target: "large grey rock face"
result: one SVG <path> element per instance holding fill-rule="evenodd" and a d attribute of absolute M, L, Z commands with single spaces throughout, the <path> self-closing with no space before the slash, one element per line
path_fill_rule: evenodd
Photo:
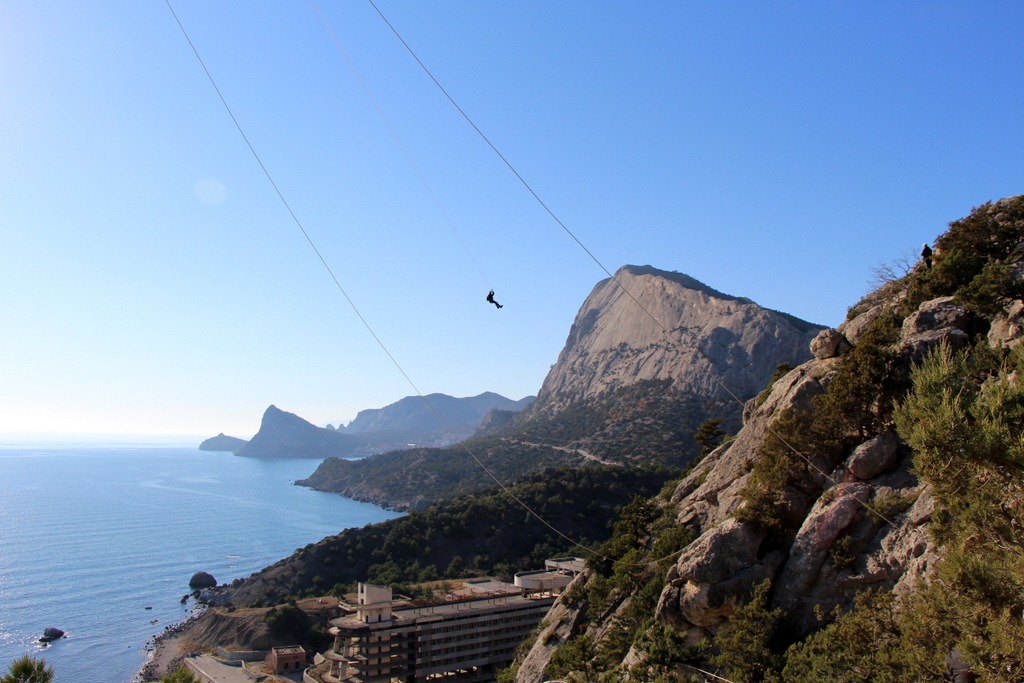
<path fill-rule="evenodd" d="M 825 392 L 825 384 L 834 364 L 834 360 L 812 360 L 796 368 L 775 382 L 773 390 L 761 405 L 753 407 L 743 428 L 734 440 L 710 454 L 681 481 L 673 495 L 672 502 L 678 505 L 678 521 L 698 531 L 721 523 L 733 514 L 742 504 L 740 493 L 759 454 L 760 445 L 768 435 L 773 420 L 783 410 L 809 411 L 813 397 Z"/>
<path fill-rule="evenodd" d="M 773 578 L 774 605 L 783 608 L 798 629 L 811 629 L 816 623 L 814 607 L 848 606 L 855 593 L 874 586 L 905 593 L 935 564 L 936 551 L 926 529 L 935 504 L 912 473 L 912 455 L 892 430 L 867 436 L 828 478 L 816 473 L 817 482 L 788 491 L 780 504 L 779 515 L 795 513 L 803 522 L 780 562 L 774 563 L 751 552 L 754 542 L 746 537 L 731 517 L 743 504 L 740 494 L 775 417 L 783 410 L 813 411 L 812 398 L 824 392 L 838 358 L 832 357 L 843 341 L 825 333 L 817 338 L 818 357 L 794 369 L 776 382 L 763 404 L 748 407 L 746 423 L 735 440 L 712 453 L 679 484 L 671 501 L 677 505 L 679 522 L 703 533 L 672 567 L 658 607 L 658 618 L 696 637 L 704 637 L 728 616 L 761 577 Z M 918 311 L 907 317 L 894 350 L 915 361 L 940 342 L 957 348 L 967 343 L 972 316 L 948 296 L 921 304 Z M 842 326 L 856 340 L 885 307 L 875 305 L 863 311 L 867 323 L 855 317 Z"/>
<path fill-rule="evenodd" d="M 800 364 L 809 358 L 808 344 L 823 327 L 761 307 L 749 300 L 720 293 L 688 276 L 644 266 L 624 266 L 610 279 L 599 282 L 578 312 L 564 348 L 540 390 L 534 410 L 554 412 L 575 402 L 644 380 L 672 380 L 677 388 L 713 400 L 734 401 L 734 396 L 750 397 L 762 388 L 780 363 Z"/>
<path fill-rule="evenodd" d="M 730 519 L 704 534 L 688 547 L 668 573 L 657 611 L 657 619 L 687 633 L 694 642 L 706 634 L 705 630 L 717 626 L 732 614 L 733 610 L 749 598 L 752 586 L 774 575 L 784 556 L 781 552 L 772 552 L 761 558 L 759 550 L 766 534 L 752 526 Z"/>

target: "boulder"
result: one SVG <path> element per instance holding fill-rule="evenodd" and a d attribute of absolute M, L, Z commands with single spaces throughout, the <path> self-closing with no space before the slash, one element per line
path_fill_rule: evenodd
<path fill-rule="evenodd" d="M 1014 301 L 1006 310 L 1005 314 L 997 316 L 992 323 L 988 335 L 989 344 L 995 348 L 1012 348 L 1020 344 L 1024 338 L 1024 303 Z"/>
<path fill-rule="evenodd" d="M 810 346 L 811 351 L 817 359 L 822 360 L 836 357 L 844 353 L 849 351 L 852 347 L 843 334 L 834 329 L 824 329 L 811 341 Z"/>
<path fill-rule="evenodd" d="M 44 631 L 42 636 L 39 638 L 39 642 L 47 643 L 65 637 L 65 632 L 59 628 L 53 627 L 47 627 Z"/>
<path fill-rule="evenodd" d="M 893 431 L 887 431 L 859 445 L 848 458 L 844 465 L 847 472 L 857 479 L 867 481 L 895 466 L 900 460 L 899 439 Z"/>
<path fill-rule="evenodd" d="M 930 331 L 946 328 L 955 328 L 961 330 L 967 330 L 971 320 L 971 315 L 963 306 L 955 302 L 952 296 L 938 298 L 922 303 L 917 311 L 906 317 L 903 323 L 903 336 L 907 338 Z"/>
<path fill-rule="evenodd" d="M 785 610 L 794 612 L 807 596 L 810 589 L 819 579 L 820 570 L 839 536 L 861 514 L 864 504 L 870 496 L 871 487 L 861 483 L 839 484 L 822 495 L 808 514 L 789 551 L 789 558 L 776 585 L 776 601 Z"/>
<path fill-rule="evenodd" d="M 764 579 L 773 577 L 784 559 L 784 553 L 772 552 L 763 557 L 759 556 L 766 533 L 751 525 L 730 518 L 717 527 L 706 532 L 689 546 L 670 569 L 666 578 L 668 583 L 660 596 L 655 618 L 687 632 L 690 639 L 695 640 L 727 619 L 736 608 L 748 600 L 754 586 Z"/>
<path fill-rule="evenodd" d="M 217 583 L 214 577 L 210 574 L 204 571 L 200 571 L 195 573 L 189 581 L 189 587 L 195 589 L 212 588 L 217 586 Z"/>
<path fill-rule="evenodd" d="M 838 330 L 851 344 L 856 345 L 863 333 L 868 327 L 886 308 L 884 304 L 878 304 L 859 314 L 839 326 Z"/>
<path fill-rule="evenodd" d="M 970 345 L 970 339 L 967 333 L 957 328 L 951 327 L 945 327 L 940 329 L 928 330 L 906 336 L 903 339 L 900 352 L 910 358 L 912 362 L 919 363 L 933 350 L 943 344 L 947 345 L 951 350 L 956 351 L 963 349 Z"/>

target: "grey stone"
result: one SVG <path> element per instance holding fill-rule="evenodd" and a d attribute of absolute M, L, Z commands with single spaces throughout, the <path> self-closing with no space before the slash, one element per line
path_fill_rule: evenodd
<path fill-rule="evenodd" d="M 895 466 L 900 461 L 900 454 L 899 450 L 900 442 L 898 436 L 890 430 L 859 445 L 848 458 L 845 464 L 846 469 L 855 477 L 863 481 L 869 480 Z"/>
<path fill-rule="evenodd" d="M 834 329 L 824 329 L 810 342 L 810 350 L 815 357 L 822 360 L 836 357 L 848 351 L 852 348 L 850 344 L 842 333 Z"/>

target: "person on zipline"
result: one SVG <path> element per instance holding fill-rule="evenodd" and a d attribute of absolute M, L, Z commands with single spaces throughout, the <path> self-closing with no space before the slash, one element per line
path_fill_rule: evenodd
<path fill-rule="evenodd" d="M 494 295 L 494 291 L 492 290 L 487 294 L 486 300 L 490 303 L 494 304 L 499 310 L 503 306 L 496 301 L 495 302 Z"/>

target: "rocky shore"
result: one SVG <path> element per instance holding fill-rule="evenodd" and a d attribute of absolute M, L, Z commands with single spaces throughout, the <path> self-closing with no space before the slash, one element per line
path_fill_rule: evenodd
<path fill-rule="evenodd" d="M 194 613 L 186 619 L 175 624 L 167 626 L 162 633 L 152 637 L 144 649 L 150 653 L 147 661 L 133 679 L 133 683 L 146 683 L 158 681 L 178 668 L 185 657 L 194 654 L 189 646 L 189 642 L 185 635 L 203 613 L 202 610 Z"/>

